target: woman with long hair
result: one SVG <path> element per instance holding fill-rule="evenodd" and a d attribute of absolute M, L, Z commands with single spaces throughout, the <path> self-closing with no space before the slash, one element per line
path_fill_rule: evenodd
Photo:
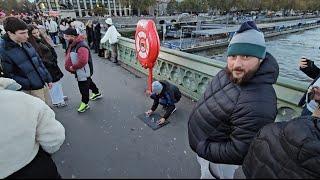
<path fill-rule="evenodd" d="M 36 26 L 32 25 L 29 25 L 28 28 L 29 39 L 28 40 L 36 50 L 39 55 L 41 58 L 45 66 L 52 77 L 53 81 L 53 85 L 49 92 L 51 97 L 53 106 L 58 107 L 62 107 L 66 106 L 62 89 L 62 84 L 61 86 L 60 80 L 63 76 L 63 74 L 61 70 L 58 65 L 57 59 L 57 55 L 54 48 L 50 45 L 48 41 L 40 34 L 39 30 Z"/>

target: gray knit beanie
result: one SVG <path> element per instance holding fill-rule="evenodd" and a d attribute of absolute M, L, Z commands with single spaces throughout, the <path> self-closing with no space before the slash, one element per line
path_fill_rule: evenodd
<path fill-rule="evenodd" d="M 242 24 L 231 40 L 229 44 L 227 52 L 227 56 L 242 55 L 244 55 L 256 57 L 260 59 L 264 59 L 266 55 L 266 46 L 265 42 L 264 35 L 257 27 L 255 23 L 252 21 L 247 21 Z"/>
<path fill-rule="evenodd" d="M 163 88 L 162 84 L 158 81 L 154 81 L 152 84 L 152 92 L 157 93 L 155 94 L 160 94 Z"/>

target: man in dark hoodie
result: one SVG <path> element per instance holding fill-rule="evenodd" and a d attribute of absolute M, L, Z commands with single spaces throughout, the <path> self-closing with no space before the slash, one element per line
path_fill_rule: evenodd
<path fill-rule="evenodd" d="M 257 27 L 253 21 L 243 23 L 230 42 L 227 52 L 227 67 L 218 73 L 209 84 L 203 96 L 199 99 L 190 116 L 188 126 L 189 143 L 193 151 L 197 152 L 199 162 L 208 162 L 200 164 L 202 169 L 209 169 L 211 178 L 233 178 L 234 172 L 242 163 L 251 142 L 256 134 L 264 125 L 274 122 L 277 112 L 277 97 L 272 85 L 276 82 L 279 72 L 278 64 L 271 54 L 267 53 L 264 36 L 262 32 Z M 203 173 L 201 178 L 205 178 Z"/>

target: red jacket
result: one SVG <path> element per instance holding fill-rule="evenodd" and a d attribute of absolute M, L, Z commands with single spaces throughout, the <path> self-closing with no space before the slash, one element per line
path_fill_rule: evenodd
<path fill-rule="evenodd" d="M 83 68 L 88 62 L 89 58 L 89 51 L 87 48 L 83 47 L 81 47 L 77 50 L 78 62 L 77 64 L 72 64 L 71 58 L 70 55 L 71 49 L 76 46 L 79 42 L 84 41 L 85 38 L 81 35 L 79 35 L 72 43 L 72 44 L 68 47 L 66 56 L 65 57 L 66 61 L 65 62 L 65 69 L 70 72 L 73 73 L 75 72 L 75 70 Z M 72 71 L 71 69 L 72 66 Z"/>

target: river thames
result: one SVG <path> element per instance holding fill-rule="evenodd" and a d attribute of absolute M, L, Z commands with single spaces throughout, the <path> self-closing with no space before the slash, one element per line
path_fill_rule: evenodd
<path fill-rule="evenodd" d="M 314 61 L 317 66 L 320 66 L 320 28 L 317 29 L 309 30 L 303 32 L 285 35 L 279 36 L 272 38 L 268 38 L 266 43 L 267 45 L 267 51 L 271 53 L 277 60 L 279 64 L 280 70 L 280 76 L 286 77 L 300 81 L 310 81 L 311 79 L 307 77 L 304 73 L 299 70 L 298 64 L 300 57 L 304 56 Z M 226 61 L 226 47 L 224 48 L 214 49 L 197 52 L 193 53 L 195 54 L 207 57 L 221 61 Z"/>

